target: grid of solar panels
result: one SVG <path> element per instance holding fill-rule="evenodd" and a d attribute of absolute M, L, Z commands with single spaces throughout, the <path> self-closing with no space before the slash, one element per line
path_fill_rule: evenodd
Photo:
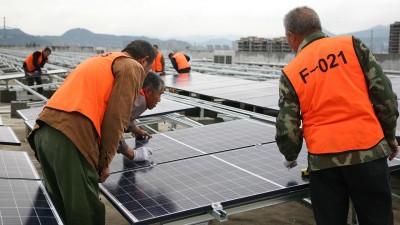
<path fill-rule="evenodd" d="M 0 224 L 9 225 L 32 225 L 55 224 L 63 224 L 50 200 L 41 180 L 36 171 L 26 152 L 10 151 L 1 150 L 0 153 Z"/>
<path fill-rule="evenodd" d="M 308 182 L 301 179 L 298 170 L 287 170 L 281 165 L 282 159 L 275 143 L 249 147 L 192 158 L 125 172 L 113 174 L 101 186 L 102 191 L 119 207 L 122 213 L 134 223 L 145 224 L 189 215 L 209 209 L 212 203 L 219 202 L 226 207 L 237 202 L 250 201 L 264 197 L 270 197 L 296 190 L 307 188 Z M 305 154 L 299 160 L 299 168 L 305 168 L 307 164 Z"/>
<path fill-rule="evenodd" d="M 210 210 L 210 205 L 215 202 L 221 202 L 225 208 L 239 203 L 243 204 L 261 198 L 274 196 L 308 188 L 308 181 L 301 178 L 299 170 L 307 167 L 307 151 L 304 145 L 299 157 L 297 169 L 287 170 L 282 165 L 282 157 L 274 141 L 275 130 L 274 126 L 247 119 L 243 119 L 200 127 L 192 128 L 155 135 L 149 140 L 135 143 L 134 139 L 128 140 L 128 144 L 133 147 L 146 146 L 154 149 L 153 162 L 147 162 L 140 164 L 135 164 L 119 155 L 120 159 L 114 159 L 111 168 L 113 172 L 105 183 L 101 184 L 101 189 L 104 194 L 121 212 L 131 223 L 146 224 L 189 216 Z M 391 170 L 400 169 L 400 158 L 388 162 Z"/>
<path fill-rule="evenodd" d="M 2 150 L 0 153 L 0 179 L 8 178 L 17 179 L 15 178 L 28 179 L 34 179 L 38 180 L 39 177 L 27 153 L 26 152 L 12 151 L 6 151 Z"/>
<path fill-rule="evenodd" d="M 244 103 L 264 108 L 276 109 L 279 97 L 278 94 L 278 84 L 277 79 L 266 81 L 255 81 L 247 80 L 231 77 L 210 75 L 191 72 L 190 75 L 186 74 L 173 75 L 163 76 L 164 80 L 167 87 L 169 87 L 212 97 L 226 99 L 232 101 Z"/>
<path fill-rule="evenodd" d="M 26 180 L 22 180 L 0 179 L 0 224 L 9 225 L 32 225 L 55 224 L 62 224 L 54 208 L 48 200 L 49 198 L 47 194 L 43 192 L 44 188 L 42 185 L 41 181 Z"/>
<path fill-rule="evenodd" d="M 143 146 L 152 148 L 154 152 L 153 162 L 157 164 L 203 155 L 262 144 L 267 143 L 274 142 L 275 128 L 271 125 L 252 120 L 243 119 L 209 125 L 153 135 L 153 137 L 147 141 L 137 141 L 133 138 L 127 139 L 125 143 L 134 148 Z M 110 166 L 111 173 L 132 169 L 149 165 L 149 162 L 135 163 L 126 159 L 121 155 L 117 155 L 113 160 Z"/>

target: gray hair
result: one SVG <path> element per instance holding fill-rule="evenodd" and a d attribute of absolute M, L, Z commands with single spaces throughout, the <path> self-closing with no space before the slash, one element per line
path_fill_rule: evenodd
<path fill-rule="evenodd" d="M 148 42 L 144 40 L 134 40 L 125 47 L 122 51 L 122 52 L 126 52 L 132 56 L 133 58 L 138 59 L 143 58 L 147 56 L 149 57 L 147 61 L 150 63 L 153 62 L 156 56 L 156 53 L 152 45 Z"/>
<path fill-rule="evenodd" d="M 148 87 L 154 90 L 155 91 L 161 91 L 161 90 L 164 86 L 164 82 L 160 76 L 155 73 L 150 71 L 146 77 L 143 83 L 142 89 L 144 89 Z"/>
<path fill-rule="evenodd" d="M 284 26 L 286 31 L 289 31 L 296 35 L 307 35 L 313 32 L 322 30 L 320 20 L 318 14 L 312 9 L 306 6 L 302 6 L 304 7 L 298 7 L 290 11 L 285 15 L 284 20 Z"/>

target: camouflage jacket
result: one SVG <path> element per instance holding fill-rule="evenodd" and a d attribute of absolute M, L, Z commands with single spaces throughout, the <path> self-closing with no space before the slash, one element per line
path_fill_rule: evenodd
<path fill-rule="evenodd" d="M 396 94 L 393 92 L 391 83 L 389 79 L 385 74 L 373 55 L 367 47 L 359 39 L 354 37 L 354 48 L 365 76 L 368 88 L 369 96 L 377 117 L 384 132 L 385 138 L 376 145 L 367 150 L 351 151 L 333 154 L 308 154 L 308 166 L 310 171 L 314 171 L 333 167 L 351 165 L 371 161 L 380 158 L 388 156 L 391 151 L 387 141 L 391 141 L 395 139 L 396 125 L 396 121 L 399 116 L 397 98 Z M 282 74 L 280 78 L 279 87 L 279 105 L 280 109 L 276 121 L 276 139 L 280 152 L 284 155 L 287 160 L 295 160 L 300 152 L 303 144 L 303 136 L 301 128 L 301 119 L 300 104 L 295 91 L 286 75 Z M 318 39 L 327 37 L 323 32 L 317 32 L 306 37 L 299 47 L 299 52 L 311 42 Z"/>

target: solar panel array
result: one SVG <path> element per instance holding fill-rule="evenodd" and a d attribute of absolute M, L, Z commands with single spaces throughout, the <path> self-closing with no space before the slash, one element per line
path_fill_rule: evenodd
<path fill-rule="evenodd" d="M 0 153 L 0 224 L 9 225 L 26 225 L 63 224 L 56 211 L 35 169 L 26 152 L 8 151 L 1 150 Z"/>
<path fill-rule="evenodd" d="M 119 155 L 113 161 L 110 168 L 113 172 L 106 182 L 101 185 L 101 190 L 120 211 L 127 218 L 133 223 L 144 224 L 190 215 L 200 211 L 209 210 L 212 203 L 220 202 L 225 206 L 242 201 L 251 201 L 263 197 L 272 196 L 295 190 L 307 188 L 307 181 L 303 181 L 298 170 L 287 170 L 281 164 L 282 158 L 274 142 L 275 128 L 270 125 L 247 119 L 243 119 L 200 127 L 192 128 L 155 135 L 143 145 L 154 148 L 152 163 L 135 164 Z M 305 151 L 303 151 L 298 168 L 303 168 L 307 166 Z M 130 142 L 129 145 L 141 146 L 141 142 Z"/>
<path fill-rule="evenodd" d="M 252 120 L 242 119 L 244 120 L 237 120 L 221 123 L 181 130 L 158 134 L 154 134 L 152 138 L 148 140 L 137 141 L 133 138 L 126 139 L 126 143 L 131 147 L 135 148 L 144 146 L 152 148 L 155 156 L 151 162 L 156 164 L 169 162 L 187 158 L 240 148 L 258 145 L 267 143 L 274 142 L 275 130 L 273 126 Z M 135 163 L 118 154 L 113 160 L 110 166 L 111 173 L 142 167 L 151 165 L 149 162 L 143 162 Z"/>
<path fill-rule="evenodd" d="M 145 141 L 128 140 L 128 144 L 132 147 L 146 146 L 152 148 L 154 152 L 151 160 L 147 162 L 135 163 L 119 155 L 114 158 L 110 168 L 112 174 L 100 188 L 104 194 L 131 223 L 140 224 L 146 224 L 191 216 L 210 211 L 212 203 L 219 202 L 225 207 L 241 204 L 259 199 L 283 195 L 308 188 L 308 180 L 303 180 L 300 174 L 300 168 L 307 168 L 307 151 L 304 145 L 298 159 L 298 166 L 290 170 L 285 169 L 282 164 L 282 157 L 274 141 L 275 130 L 274 126 L 247 119 L 232 121 L 158 134 Z M 400 169 L 400 157 L 388 163 L 391 170 Z"/>
<path fill-rule="evenodd" d="M 166 87 L 177 89 L 211 97 L 224 99 L 236 102 L 244 103 L 258 107 L 272 109 L 276 110 L 279 97 L 278 94 L 278 80 L 276 79 L 265 81 L 257 81 L 247 80 L 231 77 L 202 74 L 194 72 L 189 73 L 191 74 L 179 74 L 163 76 Z"/>

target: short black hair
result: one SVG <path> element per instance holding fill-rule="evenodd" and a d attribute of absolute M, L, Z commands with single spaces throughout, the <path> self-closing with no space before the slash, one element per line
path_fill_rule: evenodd
<path fill-rule="evenodd" d="M 51 53 L 51 49 L 49 47 L 45 47 L 43 51 L 47 51 Z"/>
<path fill-rule="evenodd" d="M 158 45 L 155 44 L 152 46 L 158 49 L 159 48 Z"/>
<path fill-rule="evenodd" d="M 134 40 L 125 47 L 122 51 L 122 52 L 126 52 L 134 58 L 137 59 L 143 58 L 147 56 L 149 57 L 147 61 L 151 63 L 152 62 L 153 62 L 156 56 L 156 53 L 154 49 L 150 43 L 144 40 Z"/>
<path fill-rule="evenodd" d="M 173 53 L 169 53 L 168 56 L 170 58 L 175 54 Z"/>
<path fill-rule="evenodd" d="M 162 78 L 158 75 L 155 73 L 150 71 L 145 78 L 145 79 L 143 83 L 142 89 L 144 89 L 148 87 L 154 90 L 155 91 L 160 91 L 162 85 L 163 86 L 164 86 L 164 82 Z"/>

